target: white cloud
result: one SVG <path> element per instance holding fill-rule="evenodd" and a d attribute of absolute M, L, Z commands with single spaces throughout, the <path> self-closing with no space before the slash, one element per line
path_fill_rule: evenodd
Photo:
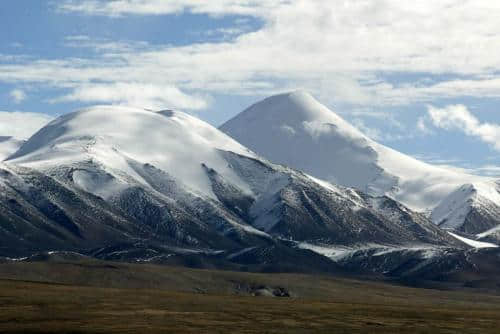
<path fill-rule="evenodd" d="M 425 85 L 418 82 L 395 85 L 384 82 L 380 82 L 362 87 L 371 97 L 370 102 L 376 105 L 393 105 L 410 104 L 416 102 L 426 102 L 438 99 L 447 98 L 470 97 L 495 98 L 500 97 L 500 77 L 478 75 L 470 79 L 454 79 L 444 80 L 440 82 L 429 82 Z"/>
<path fill-rule="evenodd" d="M 252 26 L 246 25 L 239 26 L 228 28 L 221 28 L 211 29 L 199 31 L 193 31 L 192 34 L 193 36 L 204 37 L 207 42 L 222 41 L 229 41 L 234 39 L 238 36 L 249 32 L 253 30 Z"/>
<path fill-rule="evenodd" d="M 469 136 L 475 137 L 486 143 L 491 144 L 496 150 L 500 151 L 500 125 L 483 122 L 482 124 L 464 105 L 450 105 L 443 108 L 437 108 L 433 106 L 428 106 L 428 114 L 434 126 L 447 130 L 458 130 Z"/>
<path fill-rule="evenodd" d="M 9 95 L 14 102 L 15 103 L 17 104 L 20 103 L 26 99 L 26 94 L 23 90 L 19 89 L 15 89 L 11 91 L 10 91 Z"/>
<path fill-rule="evenodd" d="M 280 128 L 281 132 L 291 137 L 295 135 L 296 134 L 296 130 L 292 127 L 288 125 L 282 125 Z"/>
<path fill-rule="evenodd" d="M 496 177 L 500 177 L 500 166 L 492 165 L 483 165 L 485 166 L 480 166 L 473 169 L 472 168 L 472 172 L 476 174 L 481 175 Z"/>
<path fill-rule="evenodd" d="M 97 52 L 132 52 L 136 51 L 150 47 L 150 43 L 143 41 L 112 41 L 104 39 L 93 39 L 88 36 L 84 35 L 74 35 L 65 37 L 65 41 L 64 45 L 68 47 L 79 48 L 88 48 L 93 49 Z"/>
<path fill-rule="evenodd" d="M 458 158 L 443 158 L 441 154 L 412 154 L 414 158 L 439 167 L 447 169 L 451 171 L 460 173 L 465 174 L 471 174 L 483 176 L 496 177 L 500 177 L 500 166 L 491 164 L 491 163 L 483 165 L 478 165 L 469 161 Z M 492 160 L 497 160 L 499 158 L 495 156 L 496 157 L 490 157 L 494 159 Z"/>
<path fill-rule="evenodd" d="M 500 30 L 500 2 L 450 0 L 422 1 L 409 3 L 396 0 L 353 0 L 349 1 L 311 0 L 168 0 L 73 0 L 58 2 L 59 11 L 110 16 L 176 14 L 186 11 L 214 15 L 237 14 L 258 17 L 263 23 L 257 31 L 249 31 L 229 40 L 180 46 L 162 45 L 151 46 L 144 42 L 93 40 L 86 38 L 66 41 L 67 45 L 91 47 L 101 55 L 81 59 L 35 60 L 0 64 L 0 80 L 12 82 L 41 82 L 61 88 L 86 87 L 91 82 L 107 85 L 116 82 L 147 84 L 158 86 L 175 86 L 181 90 L 204 94 L 211 93 L 265 95 L 291 88 L 306 88 L 328 104 L 340 102 L 357 105 L 398 105 L 424 101 L 429 102 L 441 97 L 500 97 L 500 75 L 487 76 L 488 73 L 500 73 L 498 37 Z M 384 79 L 386 74 L 403 74 L 409 72 L 434 77 L 446 74 L 441 81 L 410 80 L 404 84 L 395 84 Z M 237 30 L 242 23 L 224 28 Z"/>
<path fill-rule="evenodd" d="M 380 130 L 372 127 L 368 127 L 362 119 L 357 118 L 352 121 L 353 125 L 360 131 L 367 136 L 373 140 L 377 141 L 381 141 L 384 139 Z"/>
<path fill-rule="evenodd" d="M 255 15 L 261 12 L 265 8 L 272 8 L 289 1 L 277 0 L 212 0 L 208 1 L 202 0 L 102 0 L 65 0 L 57 5 L 57 9 L 64 12 L 77 12 L 89 15 L 97 15 L 114 17 L 118 17 L 126 15 L 156 15 L 177 14 L 186 11 L 194 13 L 206 13 L 216 15 L 232 14 L 249 15 Z"/>
<path fill-rule="evenodd" d="M 367 125 L 363 119 L 359 118 L 354 118 L 351 122 L 357 129 L 365 135 L 373 140 L 383 142 L 387 142 L 396 141 L 415 137 L 413 133 L 408 131 L 404 132 L 405 128 L 398 121 L 394 119 L 394 123 L 392 124 L 391 118 L 388 118 L 388 125 L 398 130 L 391 132 L 383 131 L 378 128 L 371 126 Z"/>
<path fill-rule="evenodd" d="M 427 126 L 427 118 L 424 116 L 418 117 L 416 127 L 419 132 L 423 134 L 431 134 L 433 133 L 431 129 Z"/>
<path fill-rule="evenodd" d="M 207 108 L 210 101 L 209 97 L 201 98 L 203 97 L 187 95 L 177 88 L 173 86 L 167 86 L 149 84 L 133 83 L 114 83 L 112 84 L 91 84 L 79 86 L 72 91 L 72 93 L 54 100 L 51 102 L 74 101 L 125 104 L 144 108 L 157 109 L 167 109 L 171 108 L 178 109 L 186 109 L 195 110 Z"/>
<path fill-rule="evenodd" d="M 18 112 L 12 112 L 0 111 L 0 136 L 10 136 L 19 139 L 27 139 L 38 130 L 53 119 L 53 117 L 42 113 Z"/>
<path fill-rule="evenodd" d="M 406 126 L 400 121 L 396 118 L 395 114 L 390 112 L 384 111 L 374 110 L 368 106 L 367 108 L 356 108 L 345 113 L 346 115 L 351 116 L 356 118 L 367 119 L 374 119 L 378 121 L 383 121 L 387 125 L 398 130 L 407 131 Z M 339 114 L 343 114 L 340 111 Z"/>

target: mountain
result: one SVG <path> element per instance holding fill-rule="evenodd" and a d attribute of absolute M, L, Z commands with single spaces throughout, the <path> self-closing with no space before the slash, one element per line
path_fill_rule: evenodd
<path fill-rule="evenodd" d="M 0 256 L 9 257 L 31 256 L 35 253 L 74 252 L 102 259 L 184 264 L 192 266 L 271 271 L 331 271 L 342 270 L 339 265 L 315 251 L 313 247 L 381 248 L 390 247 L 402 251 L 406 249 L 467 249 L 466 245 L 434 225 L 424 216 L 385 196 L 374 197 L 357 190 L 333 185 L 287 167 L 268 162 L 217 129 L 185 113 L 173 111 L 153 111 L 123 107 L 94 107 L 59 117 L 37 132 L 0 166 Z M 425 258 L 422 254 L 416 254 L 416 263 Z"/>
<path fill-rule="evenodd" d="M 24 142 L 23 140 L 20 140 L 13 137 L 7 136 L 0 136 L 0 161 L 4 160 L 5 159 L 12 154 L 17 151 Z"/>
<path fill-rule="evenodd" d="M 473 236 L 500 225 L 500 202 L 499 185 L 494 179 L 461 173 L 424 163 L 373 141 L 329 109 L 318 102 L 308 93 L 298 91 L 290 93 L 273 96 L 255 104 L 221 126 L 221 130 L 256 153 L 277 163 L 286 165 L 332 183 L 354 188 L 374 196 L 387 196 L 400 202 L 412 209 L 421 213 L 431 212 L 430 216 L 434 223 L 444 228 L 466 233 Z"/>

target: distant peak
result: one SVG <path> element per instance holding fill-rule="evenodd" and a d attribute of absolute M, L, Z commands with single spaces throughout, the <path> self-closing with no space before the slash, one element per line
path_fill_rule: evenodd
<path fill-rule="evenodd" d="M 274 122 L 274 124 L 283 123 L 291 123 L 302 124 L 302 122 L 316 122 L 336 125 L 340 127 L 351 127 L 334 112 L 329 109 L 312 96 L 310 92 L 300 89 L 294 91 L 283 93 L 266 98 L 248 108 L 234 118 L 251 119 L 259 119 L 263 122 L 267 121 Z"/>
<path fill-rule="evenodd" d="M 314 98 L 310 93 L 304 90 L 298 90 L 271 96 L 254 104 L 224 124 L 221 129 L 234 137 L 238 137 L 238 133 L 247 133 L 250 125 L 254 126 L 256 131 L 262 131 L 263 128 L 268 126 L 274 130 L 279 129 L 279 133 L 285 133 L 289 135 L 300 129 L 306 136 L 316 137 L 321 135 L 342 136 L 346 138 L 351 142 L 354 140 L 366 143 L 368 138 L 341 117 Z"/>
<path fill-rule="evenodd" d="M 288 100 L 297 102 L 301 100 L 313 100 L 317 102 L 317 101 L 312 95 L 312 94 L 305 90 L 299 89 L 297 90 L 296 90 L 271 96 L 265 99 L 264 101 L 267 100 Z"/>

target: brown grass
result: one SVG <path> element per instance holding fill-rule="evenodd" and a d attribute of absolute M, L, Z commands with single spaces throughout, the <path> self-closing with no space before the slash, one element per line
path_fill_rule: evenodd
<path fill-rule="evenodd" d="M 0 280 L 0 332 L 30 333 L 358 333 L 498 333 L 500 326 L 500 297 L 462 292 L 448 292 L 411 288 L 347 279 L 288 274 L 282 275 L 251 274 L 164 267 L 116 264 L 108 268 L 119 267 L 119 274 L 128 277 L 128 286 L 120 288 L 112 287 L 112 275 L 104 271 L 99 274 L 107 279 L 99 284 L 93 281 L 91 286 L 73 285 L 71 275 L 84 275 L 99 269 L 73 270 L 74 264 L 46 264 L 17 264 L 16 270 L 23 268 L 33 277 L 37 271 L 41 279 L 47 281 L 47 273 L 57 270 L 65 272 L 67 284 L 32 282 L 9 279 Z M 299 297 L 287 298 L 252 297 L 237 287 L 255 285 L 284 286 Z M 155 288 L 143 289 L 131 288 L 143 279 L 143 275 L 155 277 Z M 0 265 L 0 277 L 12 275 L 12 267 Z M 207 284 L 202 283 L 205 277 Z"/>

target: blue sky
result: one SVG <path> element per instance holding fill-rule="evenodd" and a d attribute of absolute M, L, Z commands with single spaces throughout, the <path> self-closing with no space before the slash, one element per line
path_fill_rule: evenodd
<path fill-rule="evenodd" d="M 52 1 L 1 1 L 0 9 L 0 135 L 27 135 L 47 119 L 85 106 L 97 104 L 128 104 L 152 108 L 174 108 L 189 112 L 217 126 L 255 102 L 269 95 L 296 89 L 305 89 L 374 139 L 396 149 L 430 162 L 470 169 L 477 173 L 500 176 L 500 60 L 498 56 L 500 49 L 500 5 L 479 1 L 444 0 L 407 5 L 395 0 L 332 1 L 280 0 L 109 0 Z"/>

